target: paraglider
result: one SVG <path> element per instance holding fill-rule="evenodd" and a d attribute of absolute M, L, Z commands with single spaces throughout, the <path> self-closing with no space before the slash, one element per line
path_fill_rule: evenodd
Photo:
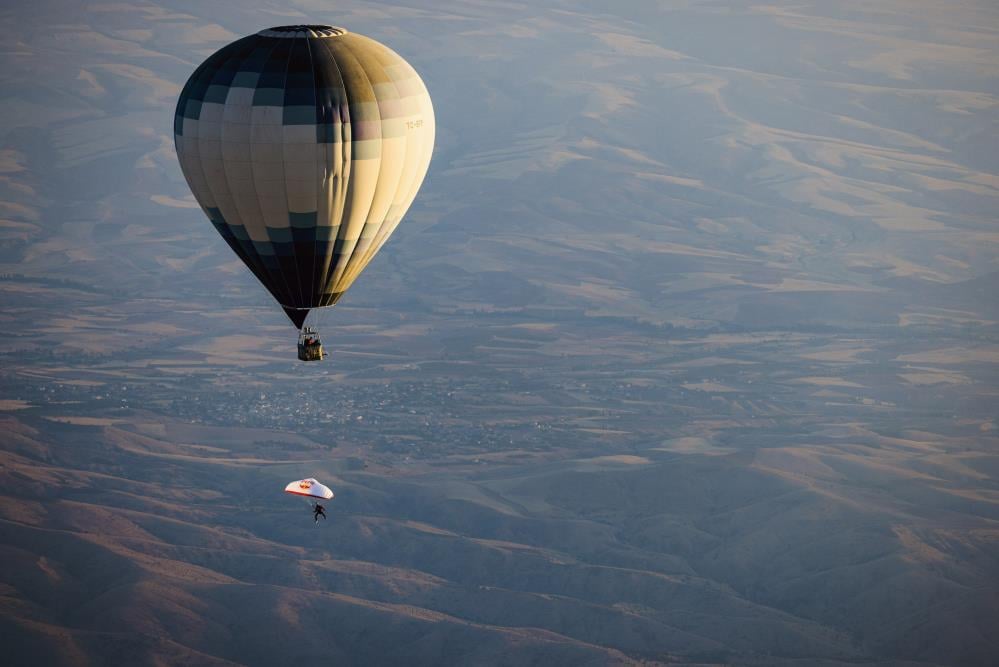
<path fill-rule="evenodd" d="M 323 505 L 319 503 L 319 500 L 331 500 L 334 496 L 333 491 L 313 478 L 307 478 L 301 480 L 293 481 L 286 485 L 285 492 L 291 494 L 305 497 L 313 502 L 313 514 L 315 523 L 318 524 L 320 514 L 325 521 L 326 517 Z"/>
<path fill-rule="evenodd" d="M 200 65 L 184 86 L 176 107 L 174 130 L 176 149 L 183 173 L 198 203 L 229 246 L 277 301 L 300 331 L 310 311 L 335 305 L 391 235 L 410 206 L 427 172 L 435 139 L 434 110 L 422 79 L 404 59 L 379 42 L 340 28 L 322 25 L 294 25 L 268 29 L 228 44 Z M 323 359 L 319 334 L 313 330 L 310 350 L 299 346 L 299 358 L 308 361 Z"/>

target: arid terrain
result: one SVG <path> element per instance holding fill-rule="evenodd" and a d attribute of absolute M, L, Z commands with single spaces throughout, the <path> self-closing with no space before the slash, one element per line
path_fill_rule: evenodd
<path fill-rule="evenodd" d="M 698 3 L 492 2 L 157 2 L 107 4 L 44 0 L 1 8 L 0 215 L 0 641 L 7 664 L 480 664 L 992 665 L 999 660 L 999 99 L 999 11 L 987 2 Z M 171 132 L 175 99 L 194 66 L 224 43 L 267 26 L 302 22 L 338 24 L 388 43 L 420 71 L 435 102 L 439 141 L 427 180 L 405 222 L 338 307 L 316 318 L 331 356 L 317 365 L 294 360 L 295 330 L 197 209 L 176 163 Z M 284 483 L 315 475 L 338 493 L 318 528 L 305 501 L 281 493 Z"/>

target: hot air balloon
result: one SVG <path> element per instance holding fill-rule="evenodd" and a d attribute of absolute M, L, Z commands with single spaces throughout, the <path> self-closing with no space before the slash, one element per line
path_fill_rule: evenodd
<path fill-rule="evenodd" d="M 213 225 L 301 331 L 309 310 L 334 306 L 394 231 L 414 199 L 429 166 L 435 135 L 434 111 L 425 85 L 411 66 L 391 49 L 369 38 L 326 24 L 274 27 L 236 41 L 216 52 L 197 68 L 183 88 L 176 108 L 174 132 L 178 158 L 190 189 Z M 307 328 L 299 336 L 299 359 L 314 360 L 324 356 L 317 332 Z"/>

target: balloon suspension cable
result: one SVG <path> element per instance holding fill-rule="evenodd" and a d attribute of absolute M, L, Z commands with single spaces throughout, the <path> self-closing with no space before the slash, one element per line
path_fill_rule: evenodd
<path fill-rule="evenodd" d="M 329 312 L 333 307 L 319 307 L 311 310 L 310 313 L 311 326 L 322 334 L 321 329 L 325 327 L 329 319 Z"/>
<path fill-rule="evenodd" d="M 327 325 L 330 320 L 330 311 L 334 308 L 331 306 L 326 307 L 316 308 L 310 311 L 310 315 L 308 319 L 308 323 L 318 334 L 323 343 L 324 349 L 328 348 L 330 341 L 325 338 Z"/>

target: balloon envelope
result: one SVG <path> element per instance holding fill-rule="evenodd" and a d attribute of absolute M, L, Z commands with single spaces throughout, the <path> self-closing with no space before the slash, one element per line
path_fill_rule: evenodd
<path fill-rule="evenodd" d="M 310 497 L 318 499 L 324 499 L 328 500 L 333 498 L 334 494 L 330 488 L 320 483 L 315 478 L 308 478 L 289 483 L 285 488 L 285 492 L 291 494 Z"/>
<path fill-rule="evenodd" d="M 434 111 L 424 83 L 410 65 L 393 51 L 372 39 L 331 26 L 282 26 L 242 38 L 216 52 L 196 69 L 181 92 L 175 115 L 175 142 L 181 167 L 195 197 L 219 233 L 301 329 L 309 309 L 334 305 L 391 235 L 412 202 L 427 172 L 435 137 Z"/>

